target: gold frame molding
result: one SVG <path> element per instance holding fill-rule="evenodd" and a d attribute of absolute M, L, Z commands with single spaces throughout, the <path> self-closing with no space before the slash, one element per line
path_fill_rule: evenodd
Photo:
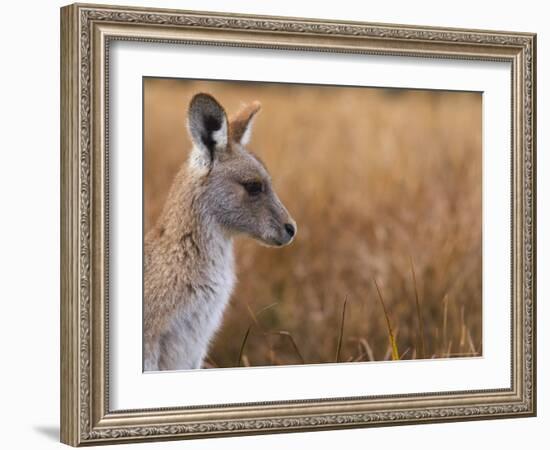
<path fill-rule="evenodd" d="M 78 4 L 61 8 L 61 441 L 74 446 L 153 440 L 237 435 L 527 416 L 536 415 L 536 337 L 535 332 L 536 266 L 536 121 L 536 34 L 457 29 L 230 14 Z M 503 61 L 511 63 L 512 209 L 512 325 L 511 385 L 509 389 L 294 401 L 147 410 L 113 411 L 109 409 L 108 382 L 108 183 L 108 78 L 109 44 L 114 40 L 128 40 L 210 45 L 442 58 Z"/>

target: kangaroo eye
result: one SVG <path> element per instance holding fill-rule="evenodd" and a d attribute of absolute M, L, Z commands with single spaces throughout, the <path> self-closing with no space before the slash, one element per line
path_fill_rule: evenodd
<path fill-rule="evenodd" d="M 247 182 L 243 183 L 243 186 L 249 195 L 254 196 L 258 195 L 263 192 L 263 184 L 260 182 L 255 181 L 251 182 Z"/>

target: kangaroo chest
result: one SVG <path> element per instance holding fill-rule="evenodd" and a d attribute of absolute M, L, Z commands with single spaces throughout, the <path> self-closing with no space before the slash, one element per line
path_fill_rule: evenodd
<path fill-rule="evenodd" d="M 201 274 L 194 280 L 188 280 L 178 294 L 182 297 L 167 332 L 164 336 L 162 345 L 164 346 L 165 364 L 166 368 L 175 367 L 183 369 L 199 368 L 207 352 L 210 341 L 221 324 L 223 314 L 228 302 L 235 283 L 234 265 L 232 247 L 228 245 L 210 257 L 207 264 L 195 273 Z"/>

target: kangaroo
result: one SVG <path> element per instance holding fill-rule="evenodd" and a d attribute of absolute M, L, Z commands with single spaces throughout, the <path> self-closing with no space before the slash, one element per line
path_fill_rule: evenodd
<path fill-rule="evenodd" d="M 250 140 L 253 120 L 260 108 L 258 101 L 250 104 L 229 120 L 221 105 L 210 94 L 200 93 L 193 97 L 189 105 L 187 125 L 193 146 L 187 162 L 183 164 L 173 182 L 159 220 L 147 234 L 144 241 L 144 371 L 196 369 L 201 367 L 211 339 L 220 326 L 223 314 L 235 283 L 233 240 L 237 235 L 247 235 L 265 245 L 279 247 L 289 244 L 296 234 L 296 224 L 273 190 L 269 173 L 259 158 L 245 148 Z"/>

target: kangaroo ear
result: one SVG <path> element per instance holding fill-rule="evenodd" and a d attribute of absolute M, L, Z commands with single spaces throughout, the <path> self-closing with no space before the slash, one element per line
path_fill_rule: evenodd
<path fill-rule="evenodd" d="M 256 101 L 248 105 L 242 109 L 234 116 L 230 119 L 230 137 L 233 142 L 239 143 L 242 145 L 247 145 L 250 140 L 254 116 L 257 114 L 261 107 L 260 103 Z"/>
<path fill-rule="evenodd" d="M 194 96 L 190 102 L 188 114 L 188 127 L 195 148 L 193 158 L 197 159 L 203 165 L 210 166 L 219 152 L 226 151 L 228 140 L 228 122 L 226 114 L 223 108 L 210 94 L 200 93 Z"/>

